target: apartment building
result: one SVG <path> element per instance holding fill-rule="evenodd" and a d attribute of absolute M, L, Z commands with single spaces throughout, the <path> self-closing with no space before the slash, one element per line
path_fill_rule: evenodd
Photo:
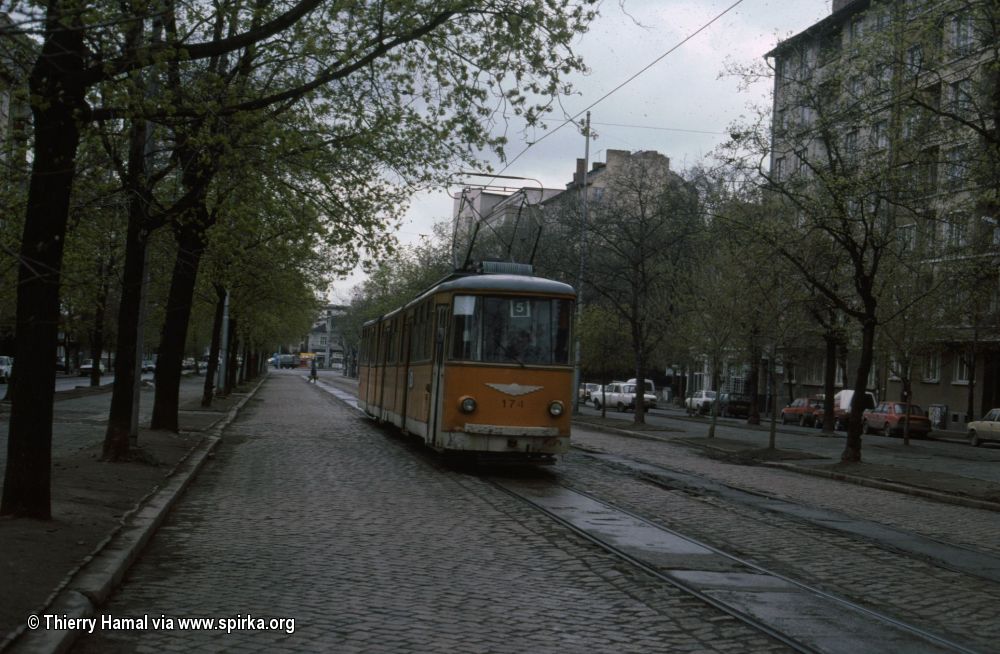
<path fill-rule="evenodd" d="M 769 179 L 788 210 L 788 237 L 834 271 L 838 258 L 880 256 L 880 324 L 869 387 L 885 397 L 899 398 L 907 385 L 913 402 L 934 407 L 942 425 L 958 429 L 1000 403 L 1000 333 L 998 329 L 1000 246 L 997 122 L 998 100 L 997 22 L 1000 6 L 993 0 L 834 0 L 831 15 L 775 47 L 767 56 L 775 71 Z M 789 370 L 786 382 L 794 394 L 821 393 L 825 362 L 821 351 L 787 353 L 797 364 Z M 850 383 L 857 344 L 847 338 L 836 366 L 837 386 Z"/>

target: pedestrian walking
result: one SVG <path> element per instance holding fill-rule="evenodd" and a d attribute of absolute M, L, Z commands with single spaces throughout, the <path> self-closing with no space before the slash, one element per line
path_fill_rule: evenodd
<path fill-rule="evenodd" d="M 317 380 L 318 374 L 316 358 L 314 356 L 311 360 L 310 369 L 310 374 L 309 379 L 310 383 L 315 383 Z"/>

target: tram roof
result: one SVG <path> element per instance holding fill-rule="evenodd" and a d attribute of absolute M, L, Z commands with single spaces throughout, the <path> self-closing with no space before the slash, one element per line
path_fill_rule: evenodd
<path fill-rule="evenodd" d="M 378 318 L 366 322 L 365 325 L 387 319 L 401 311 L 422 301 L 428 297 L 437 293 L 463 291 L 489 291 L 509 293 L 524 293 L 548 295 L 570 295 L 575 297 L 576 291 L 571 285 L 551 279 L 517 274 L 477 274 L 455 273 L 445 278 L 401 307 L 393 310 Z"/>

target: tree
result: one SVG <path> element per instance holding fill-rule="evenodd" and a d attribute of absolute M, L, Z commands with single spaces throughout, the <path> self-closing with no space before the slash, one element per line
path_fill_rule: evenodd
<path fill-rule="evenodd" d="M 544 107 L 528 102 L 530 92 L 548 96 L 560 91 L 560 76 L 581 66 L 565 48 L 591 17 L 590 0 L 550 2 L 404 2 L 387 11 L 382 3 L 349 8 L 308 0 L 277 9 L 256 4 L 221 6 L 203 13 L 206 7 L 168 4 L 165 12 L 156 15 L 151 39 L 131 38 L 143 32 L 145 6 L 131 5 L 84 13 L 70 0 L 48 2 L 42 15 L 25 6 L 26 19 L 42 26 L 43 47 L 30 76 L 35 145 L 22 244 L 18 288 L 16 357 L 22 360 L 47 361 L 55 342 L 63 248 L 78 144 L 87 119 L 122 115 L 122 107 L 91 107 L 87 94 L 98 85 L 110 85 L 144 69 L 168 74 L 197 68 L 204 62 L 232 72 L 256 56 L 287 74 L 273 79 L 284 84 L 262 96 L 229 98 L 221 94 L 208 108 L 213 115 L 224 116 L 288 103 L 349 78 L 381 82 L 356 98 L 390 97 L 416 122 L 420 118 L 439 135 L 442 145 L 436 152 L 452 158 L 482 145 L 502 146 L 502 138 L 490 138 L 485 120 L 497 97 L 514 111 L 533 120 Z M 11 414 L 8 467 L 0 513 L 48 517 L 54 362 L 29 368 L 15 380 L 15 399 Z M 190 109 L 171 95 L 144 105 L 142 115 L 180 116 Z M 197 183 L 186 188 L 203 198 L 207 190 Z M 265 70 L 257 68 L 258 79 L 267 79 Z M 240 51 L 229 67 L 229 55 Z"/>
<path fill-rule="evenodd" d="M 407 303 L 452 272 L 450 221 L 442 221 L 435 224 L 432 235 L 421 239 L 417 244 L 396 247 L 392 257 L 372 263 L 368 271 L 368 278 L 360 285 L 353 289 L 350 305 L 341 322 L 343 337 L 347 346 L 355 349 L 359 346 L 363 323 L 381 316 Z"/>
<path fill-rule="evenodd" d="M 899 87 L 909 72 L 895 57 L 887 59 L 881 44 L 894 39 L 843 41 L 840 31 L 829 28 L 780 44 L 774 54 L 777 62 L 774 113 L 760 112 L 753 123 L 734 128 L 728 159 L 755 177 L 762 189 L 760 219 L 750 226 L 754 234 L 794 267 L 803 282 L 851 320 L 858 332 L 859 348 L 852 387 L 864 391 L 872 368 L 875 338 L 880 318 L 879 302 L 896 278 L 893 271 L 907 261 L 904 245 L 910 230 L 924 227 L 923 209 L 932 190 L 929 159 L 912 135 L 904 139 Z M 842 461 L 861 461 L 862 402 L 852 406 Z M 773 117 L 773 132 L 767 128 Z"/>
<path fill-rule="evenodd" d="M 671 172 L 666 158 L 655 153 L 637 153 L 610 179 L 601 199 L 593 202 L 588 233 L 589 248 L 585 288 L 619 318 L 627 330 L 637 388 L 643 389 L 647 364 L 664 339 L 674 316 L 673 299 L 687 277 L 690 240 L 700 219 L 698 195 L 681 177 Z M 636 402 L 635 421 L 643 424 L 645 410 L 642 402 Z"/>

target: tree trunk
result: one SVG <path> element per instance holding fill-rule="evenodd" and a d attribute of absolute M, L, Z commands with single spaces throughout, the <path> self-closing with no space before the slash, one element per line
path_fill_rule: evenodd
<path fill-rule="evenodd" d="M 90 386 L 95 387 L 100 385 L 101 377 L 101 358 L 104 351 L 104 325 L 109 289 L 109 285 L 105 275 L 110 274 L 109 267 L 102 262 L 99 266 L 100 283 L 98 293 L 95 299 L 94 314 L 94 321 L 91 333 L 91 356 L 94 363 L 91 370 L 90 379 Z"/>
<path fill-rule="evenodd" d="M 125 183 L 128 190 L 128 217 L 121 296 L 117 324 L 117 343 L 114 370 L 115 378 L 103 450 L 103 459 L 112 461 L 124 459 L 128 454 L 130 446 L 129 435 L 132 427 L 135 395 L 134 388 L 138 380 L 136 376 L 140 362 L 136 360 L 140 339 L 144 337 L 138 331 L 143 308 L 147 261 L 147 251 L 152 232 L 163 224 L 151 220 L 148 211 L 150 195 L 146 180 L 146 147 L 149 136 L 149 125 L 144 121 L 134 121 L 130 135 L 128 178 Z"/>
<path fill-rule="evenodd" d="M 45 42 L 29 79 L 35 128 L 35 146 L 19 262 L 16 317 L 15 357 L 20 363 L 17 374 L 11 379 L 13 398 L 9 423 L 8 450 L 0 514 L 47 519 L 51 517 L 51 453 L 55 366 L 54 353 L 57 347 L 60 310 L 60 280 L 70 198 L 75 171 L 76 154 L 80 139 L 79 113 L 84 107 L 85 86 L 81 83 L 84 46 L 81 33 L 62 14 L 64 8 L 59 0 L 52 0 L 48 6 Z"/>
<path fill-rule="evenodd" d="M 844 450 L 841 456 L 841 461 L 845 463 L 858 463 L 862 461 L 861 450 L 862 415 L 865 409 L 865 404 L 863 396 L 867 389 L 867 381 L 872 363 L 876 326 L 875 318 L 867 318 L 862 326 L 862 346 L 854 386 L 854 396 L 852 400 L 848 424 L 848 431 Z"/>
<path fill-rule="evenodd" d="M 225 394 L 228 395 L 232 393 L 236 386 L 236 363 L 239 344 L 237 337 L 237 319 L 231 316 L 229 321 L 228 340 L 229 346 L 226 353 L 227 357 L 225 388 Z"/>
<path fill-rule="evenodd" d="M 827 433 L 834 433 L 835 413 L 834 401 L 838 345 L 840 341 L 839 337 L 833 332 L 828 331 L 823 336 L 826 346 L 824 368 L 824 391 L 822 432 Z"/>
<path fill-rule="evenodd" d="M 179 389 L 185 344 L 192 306 L 198 270 L 205 246 L 203 230 L 208 224 L 207 212 L 202 204 L 196 211 L 197 215 L 193 223 L 185 223 L 177 228 L 178 251 L 175 261 L 158 352 L 155 380 L 155 396 L 150 428 L 178 432 Z"/>
<path fill-rule="evenodd" d="M 210 408 L 215 388 L 214 381 L 218 368 L 218 360 L 221 343 L 221 332 L 225 309 L 226 289 L 216 283 L 214 287 L 217 294 L 217 301 L 213 324 L 210 348 L 202 397 L 201 406 Z"/>
<path fill-rule="evenodd" d="M 748 394 L 751 396 L 751 403 L 750 410 L 747 421 L 748 424 L 756 425 L 760 425 L 760 419 L 759 366 L 760 358 L 756 343 L 756 339 L 754 338 L 750 348 L 750 361 L 749 384 Z"/>

